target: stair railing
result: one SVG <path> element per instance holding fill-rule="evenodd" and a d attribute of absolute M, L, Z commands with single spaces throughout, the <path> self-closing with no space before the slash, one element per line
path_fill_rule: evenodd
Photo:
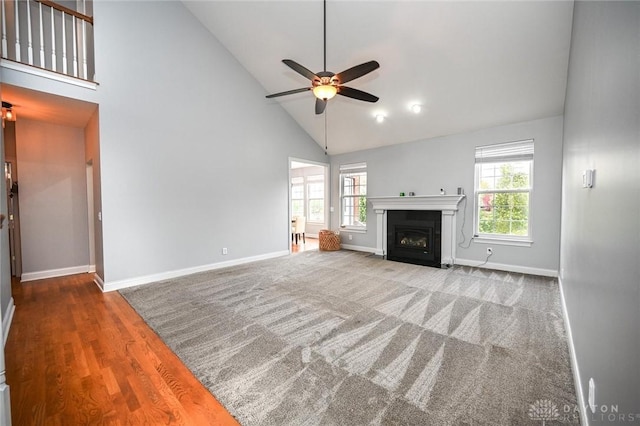
<path fill-rule="evenodd" d="M 1 58 L 92 82 L 95 74 L 93 48 L 93 17 L 88 14 L 92 6 L 91 0 L 77 0 L 76 11 L 50 0 L 0 0 L 1 28 L 2 33 L 1 46 Z"/>

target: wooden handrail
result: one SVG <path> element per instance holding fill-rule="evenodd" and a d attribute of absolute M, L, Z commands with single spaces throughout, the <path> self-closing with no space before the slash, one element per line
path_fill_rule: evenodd
<path fill-rule="evenodd" d="M 93 17 L 89 16 L 83 14 L 63 6 L 49 0 L 34 0 L 44 5 L 76 17 L 77 18 L 87 22 L 93 25 Z"/>

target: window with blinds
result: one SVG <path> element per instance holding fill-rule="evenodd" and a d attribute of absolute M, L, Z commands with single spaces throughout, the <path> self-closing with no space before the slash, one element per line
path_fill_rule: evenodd
<path fill-rule="evenodd" d="M 340 165 L 340 183 L 341 205 L 341 226 L 345 228 L 358 229 L 366 229 L 366 208 L 367 178 L 366 163 L 359 163 L 355 164 Z"/>
<path fill-rule="evenodd" d="M 534 140 L 528 140 L 475 147 L 475 227 L 474 232 L 477 237 L 499 238 L 530 241 L 531 237 L 530 219 L 534 153 Z"/>

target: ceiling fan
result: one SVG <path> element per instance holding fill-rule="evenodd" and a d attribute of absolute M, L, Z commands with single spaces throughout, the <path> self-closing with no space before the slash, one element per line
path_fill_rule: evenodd
<path fill-rule="evenodd" d="M 327 70 L 326 63 L 326 0 L 323 1 L 324 12 L 324 71 L 314 73 L 305 67 L 290 59 L 284 59 L 282 62 L 301 75 L 307 78 L 311 81 L 311 86 L 268 95 L 265 98 L 273 98 L 312 90 L 316 97 L 315 110 L 315 114 L 322 114 L 326 107 L 327 101 L 335 96 L 336 94 L 355 99 L 372 103 L 377 102 L 379 98 L 369 93 L 360 90 L 345 86 L 343 84 L 363 76 L 375 70 L 381 65 L 376 61 L 371 61 L 358 65 L 336 74 Z"/>

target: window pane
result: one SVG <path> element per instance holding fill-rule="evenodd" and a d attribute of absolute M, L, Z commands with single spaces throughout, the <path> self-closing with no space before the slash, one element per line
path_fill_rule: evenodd
<path fill-rule="evenodd" d="M 292 187 L 291 194 L 291 198 L 294 199 L 304 199 L 304 186 L 302 185 L 293 185 Z"/>
<path fill-rule="evenodd" d="M 324 222 L 324 199 L 313 199 L 309 201 L 309 211 L 308 220 L 311 222 Z"/>
<path fill-rule="evenodd" d="M 308 196 L 310 199 L 313 198 L 324 198 L 324 184 L 325 183 L 322 182 L 318 183 L 309 183 L 308 186 Z"/>
<path fill-rule="evenodd" d="M 500 189 L 521 189 L 530 187 L 530 177 L 531 161 L 515 161 L 513 162 L 489 163 L 482 163 L 477 165 L 480 169 L 479 184 L 479 189 L 483 190 Z"/>
<path fill-rule="evenodd" d="M 343 226 L 366 227 L 366 205 L 367 183 L 367 173 L 364 171 L 341 173 L 341 184 L 342 204 L 341 217 Z"/>
<path fill-rule="evenodd" d="M 291 179 L 291 183 L 294 184 L 300 184 L 304 183 L 304 177 L 294 177 Z"/>
<path fill-rule="evenodd" d="M 343 204 L 343 225 L 348 226 L 366 226 L 366 197 L 345 197 Z"/>
<path fill-rule="evenodd" d="M 292 218 L 298 216 L 304 216 L 304 200 L 300 199 L 301 200 L 292 200 L 291 204 L 292 212 L 291 214 Z"/>
<path fill-rule="evenodd" d="M 493 234 L 517 236 L 528 236 L 529 192 L 517 192 L 515 193 L 488 193 L 478 195 L 478 231 L 482 234 Z"/>

